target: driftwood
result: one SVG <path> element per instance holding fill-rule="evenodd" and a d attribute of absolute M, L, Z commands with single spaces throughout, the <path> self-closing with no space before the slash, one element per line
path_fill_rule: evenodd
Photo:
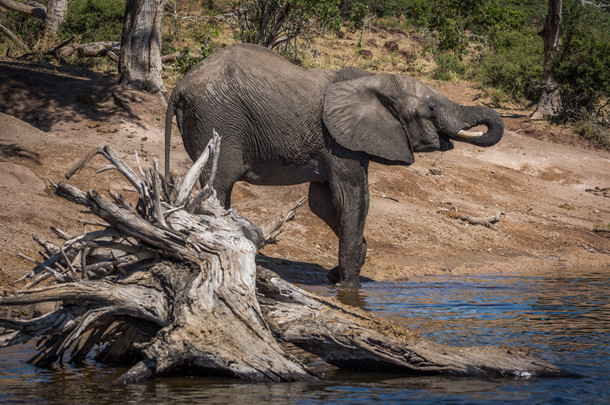
<path fill-rule="evenodd" d="M 492 348 L 460 348 L 428 342 L 407 329 L 336 301 L 319 297 L 282 280 L 275 273 L 255 265 L 256 251 L 273 240 L 280 225 L 291 217 L 290 212 L 260 228 L 233 210 L 225 210 L 218 203 L 210 186 L 212 178 L 193 196 L 193 189 L 207 162 L 214 164 L 220 142 L 216 133 L 207 149 L 187 174 L 175 183 L 162 177 L 157 168 L 132 170 L 110 147 L 96 148 L 68 173 L 67 177 L 74 175 L 96 155 L 103 155 L 111 164 L 102 170 L 118 169 L 140 195 L 135 208 L 120 194 L 110 193 L 111 200 L 94 190 L 84 192 L 66 183 L 53 184 L 57 194 L 86 207 L 101 219 L 93 223 L 96 229 L 77 237 L 57 232 L 65 241 L 59 246 L 38 238 L 44 251 L 43 258 L 24 279 L 28 284 L 18 293 L 0 293 L 0 305 L 26 305 L 43 302 L 58 302 L 56 311 L 30 320 L 0 319 L 0 348 L 40 338 L 37 354 L 29 361 L 38 366 L 47 366 L 65 359 L 79 364 L 96 346 L 100 349 L 95 359 L 102 362 L 132 362 L 132 368 L 118 379 L 118 383 L 140 382 L 180 366 L 203 374 L 226 375 L 250 380 L 269 381 L 311 380 L 319 378 L 282 347 L 281 342 L 289 342 L 338 367 L 361 370 L 417 374 L 537 376 L 558 376 L 564 374 L 560 369 L 518 350 Z"/>
<path fill-rule="evenodd" d="M 494 224 L 501 220 L 501 213 L 497 213 L 493 216 L 481 217 L 476 217 L 463 214 L 459 213 L 455 210 L 451 209 L 439 209 L 438 212 L 446 215 L 451 218 L 458 219 L 462 221 L 466 222 L 472 225 L 481 225 L 491 229 L 498 231 Z"/>
<path fill-rule="evenodd" d="M 118 57 L 116 53 L 120 50 L 120 42 L 110 41 L 99 42 L 80 44 L 75 44 L 61 53 L 66 57 L 76 52 L 81 57 L 108 57 L 114 61 L 118 61 Z"/>

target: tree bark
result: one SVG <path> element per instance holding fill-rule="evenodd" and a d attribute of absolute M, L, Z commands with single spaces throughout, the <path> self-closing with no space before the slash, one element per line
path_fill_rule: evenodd
<path fill-rule="evenodd" d="M 59 26 L 64 19 L 67 11 L 67 0 L 48 0 L 47 5 L 47 13 L 45 21 L 45 37 L 50 38 L 54 38 L 57 33 Z"/>
<path fill-rule="evenodd" d="M 483 375 L 527 377 L 566 375 L 562 370 L 521 351 L 495 348 L 462 348 L 432 343 L 406 329 L 330 299 L 318 297 L 286 282 L 273 273 L 255 265 L 256 252 L 277 235 L 278 225 L 288 220 L 294 210 L 260 228 L 233 210 L 226 210 L 220 206 L 211 187 L 213 175 L 195 196 L 192 191 L 208 161 L 215 165 L 220 143 L 216 133 L 205 151 L 185 176 L 174 183 L 162 177 L 157 168 L 132 170 L 110 147 L 96 148 L 65 175 L 70 179 L 97 155 L 103 155 L 111 164 L 101 170 L 118 170 L 141 195 L 134 209 L 121 195 L 111 193 L 112 200 L 93 190 L 85 192 L 65 183 L 53 184 L 58 195 L 85 206 L 105 222 L 98 230 L 74 237 L 60 233 L 66 240 L 60 247 L 41 240 L 45 252 L 44 259 L 25 277 L 30 283 L 18 293 L 0 293 L 0 305 L 23 305 L 52 301 L 61 303 L 54 312 L 31 320 L 0 319 L 0 347 L 21 343 L 37 337 L 42 337 L 31 363 L 43 367 L 62 360 L 70 349 L 69 361 L 80 362 L 96 345 L 104 348 L 96 358 L 100 361 L 132 361 L 132 368 L 116 381 L 121 384 L 144 381 L 179 366 L 204 374 L 222 375 L 257 381 L 281 381 L 312 380 L 318 377 L 285 351 L 279 342 L 290 342 L 336 366 L 350 369 L 411 374 Z M 45 280 L 45 287 L 33 289 Z"/>
<path fill-rule="evenodd" d="M 162 69 L 161 56 L 161 44 L 162 22 L 165 0 L 128 0 L 126 4 L 119 65 L 120 80 L 121 84 L 134 86 L 139 89 L 155 93 L 157 92 L 166 93 L 161 74 Z"/>
<path fill-rule="evenodd" d="M 538 34 L 543 38 L 544 44 L 544 48 L 543 77 L 544 83 L 541 96 L 536 110 L 532 115 L 532 119 L 537 120 L 548 119 L 557 116 L 561 111 L 561 99 L 557 83 L 553 79 L 551 74 L 550 65 L 554 54 L 557 50 L 560 42 L 560 38 L 562 17 L 562 0 L 549 0 L 548 5 L 548 11 L 543 30 Z"/>

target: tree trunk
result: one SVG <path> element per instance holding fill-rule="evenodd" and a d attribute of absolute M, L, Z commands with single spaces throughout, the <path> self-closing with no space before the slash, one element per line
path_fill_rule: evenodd
<path fill-rule="evenodd" d="M 286 353 L 279 342 L 290 342 L 336 366 L 350 369 L 408 374 L 484 375 L 528 377 L 565 375 L 560 369 L 520 351 L 496 348 L 460 348 L 429 342 L 405 328 L 376 318 L 365 312 L 307 292 L 282 280 L 269 270 L 255 267 L 256 251 L 273 240 L 281 224 L 292 216 L 294 210 L 260 228 L 233 210 L 226 210 L 220 206 L 211 187 L 215 169 L 200 192 L 191 198 L 192 190 L 210 157 L 216 165 L 220 140 L 216 133 L 205 151 L 185 176 L 174 184 L 161 176 L 157 168 L 145 170 L 138 166 L 138 176 L 110 147 L 96 148 L 65 175 L 69 178 L 81 170 L 95 155 L 101 154 L 112 163 L 102 170 L 117 169 L 141 195 L 134 209 L 121 195 L 111 193 L 112 201 L 94 190 L 86 193 L 65 183 L 53 185 L 58 195 L 85 206 L 105 222 L 99 229 L 76 237 L 61 234 L 67 241 L 60 247 L 40 240 L 45 251 L 41 262 L 27 275 L 28 285 L 17 293 L 0 293 L 0 305 L 24 305 L 47 301 L 61 303 L 54 312 L 32 320 L 0 319 L 0 347 L 21 343 L 36 337 L 43 337 L 31 362 L 40 367 L 63 361 L 64 354 L 71 349 L 70 361 L 81 362 L 96 345 L 103 348 L 96 358 L 100 361 L 132 361 L 133 367 L 118 379 L 117 383 L 140 382 L 180 366 L 203 374 L 226 375 L 254 381 L 283 381 L 310 380 L 318 378 L 294 357 Z M 32 289 L 43 282 L 48 282 L 44 288 Z"/>
<path fill-rule="evenodd" d="M 550 69 L 550 65 L 554 54 L 558 48 L 560 40 L 560 33 L 562 18 L 562 0 L 549 0 L 548 7 L 548 12 L 543 30 L 538 34 L 543 38 L 544 44 L 544 48 L 543 77 L 544 83 L 541 96 L 536 110 L 532 115 L 532 119 L 537 120 L 548 119 L 559 115 L 562 105 L 559 91 L 557 83 L 553 80 Z"/>
<path fill-rule="evenodd" d="M 53 38 L 56 36 L 59 26 L 65 17 L 67 10 L 67 0 L 48 0 L 47 5 L 47 15 L 45 21 L 45 37 L 49 38 Z"/>
<path fill-rule="evenodd" d="M 121 84 L 134 86 L 139 89 L 155 93 L 157 92 L 166 93 L 161 74 L 162 69 L 161 56 L 161 44 L 162 22 L 165 0 L 128 0 L 126 4 L 119 65 L 120 80 Z"/>

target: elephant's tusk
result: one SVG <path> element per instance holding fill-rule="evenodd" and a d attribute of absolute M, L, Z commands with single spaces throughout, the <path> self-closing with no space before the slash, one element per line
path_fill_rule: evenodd
<path fill-rule="evenodd" d="M 484 133 L 483 132 L 475 131 L 471 131 L 461 130 L 456 134 L 460 137 L 465 138 L 477 138 L 481 137 Z"/>

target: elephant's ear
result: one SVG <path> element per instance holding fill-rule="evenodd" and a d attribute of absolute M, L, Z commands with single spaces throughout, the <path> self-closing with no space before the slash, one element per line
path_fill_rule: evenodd
<path fill-rule="evenodd" d="M 339 145 L 351 150 L 364 152 L 383 161 L 408 165 L 414 162 L 413 148 L 403 126 L 398 118 L 397 107 L 395 101 L 398 95 L 398 88 L 394 78 L 389 74 L 367 76 L 355 79 L 334 83 L 327 88 L 322 115 L 323 121 L 332 136 Z"/>

